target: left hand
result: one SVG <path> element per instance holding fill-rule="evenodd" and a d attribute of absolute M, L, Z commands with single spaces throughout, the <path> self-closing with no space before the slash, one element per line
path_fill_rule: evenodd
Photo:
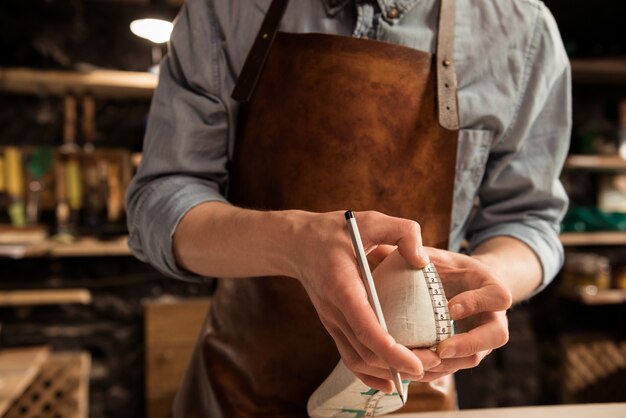
<path fill-rule="evenodd" d="M 508 341 L 508 322 L 505 311 L 511 307 L 512 299 L 511 293 L 494 275 L 491 269 L 478 256 L 474 257 L 432 248 L 426 248 L 430 258 L 434 264 L 441 278 L 448 301 L 448 305 L 451 317 L 456 323 L 458 333 L 439 344 L 436 351 L 442 361 L 439 365 L 426 371 L 422 381 L 430 381 L 455 372 L 460 369 L 474 368 L 494 349 L 505 345 Z M 432 354 L 424 352 L 429 350 L 414 350 L 421 359 Z"/>
<path fill-rule="evenodd" d="M 512 295 L 494 275 L 491 268 L 481 260 L 480 255 L 475 257 L 427 247 L 427 253 L 434 264 L 441 278 L 448 301 L 451 318 L 456 321 L 458 333 L 438 345 L 436 353 L 428 349 L 418 349 L 412 350 L 421 360 L 426 370 L 424 376 L 420 381 L 431 381 L 462 369 L 474 368 L 494 349 L 505 345 L 508 341 L 508 322 L 505 311 L 512 305 Z M 391 248 L 378 248 L 369 256 L 370 260 L 376 263 L 383 259 L 389 252 Z M 431 364 L 439 364 L 434 367 L 428 368 Z"/>

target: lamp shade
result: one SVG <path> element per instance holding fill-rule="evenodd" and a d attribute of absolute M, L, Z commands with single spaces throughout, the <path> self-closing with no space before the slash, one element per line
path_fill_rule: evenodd
<path fill-rule="evenodd" d="M 164 20 L 156 19 L 139 19 L 131 22 L 130 25 L 130 29 L 132 33 L 142 38 L 147 39 L 154 43 L 160 44 L 169 41 L 173 27 L 172 23 Z"/>

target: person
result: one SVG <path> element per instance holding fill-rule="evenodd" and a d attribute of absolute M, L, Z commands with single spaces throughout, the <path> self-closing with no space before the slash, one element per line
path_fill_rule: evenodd
<path fill-rule="evenodd" d="M 449 0 L 302 0 L 289 3 L 250 104 L 242 105 L 230 96 L 272 0 L 188 0 L 179 13 L 152 103 L 141 164 L 127 194 L 129 242 L 135 255 L 171 277 L 194 281 L 220 277 L 207 321 L 174 407 L 174 416 L 255 417 L 303 416 L 307 398 L 341 358 L 359 379 L 376 390 L 393 391 L 388 367 L 395 367 L 403 377 L 418 382 L 436 381 L 460 369 L 471 368 L 508 340 L 507 308 L 542 290 L 558 272 L 564 258 L 557 231 L 568 201 L 558 177 L 566 155 L 571 125 L 569 63 L 554 19 L 539 0 L 451 2 L 457 17 L 438 20 Z M 438 345 L 437 351 L 402 347 L 378 325 L 363 288 L 342 213 L 355 208 L 364 244 L 374 265 L 397 247 L 406 261 L 419 269 L 431 260 L 440 271 L 451 313 L 461 332 Z"/>

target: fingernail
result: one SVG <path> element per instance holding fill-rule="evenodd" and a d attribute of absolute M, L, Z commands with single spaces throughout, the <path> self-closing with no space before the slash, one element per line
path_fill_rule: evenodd
<path fill-rule="evenodd" d="M 455 356 L 456 352 L 454 348 L 452 347 L 445 347 L 440 354 L 440 356 L 442 359 L 451 358 Z"/>
<path fill-rule="evenodd" d="M 463 314 L 465 310 L 463 306 L 460 304 L 454 304 L 449 308 L 451 313 L 452 319 L 456 319 L 460 318 Z"/>
<path fill-rule="evenodd" d="M 431 370 L 431 369 L 436 367 L 441 364 L 441 360 L 437 358 L 433 359 L 430 359 L 423 362 L 423 365 L 425 370 Z"/>
<path fill-rule="evenodd" d="M 430 259 L 427 253 L 425 248 L 422 246 L 420 246 L 417 251 L 419 256 L 424 260 L 427 264 L 430 263 Z"/>

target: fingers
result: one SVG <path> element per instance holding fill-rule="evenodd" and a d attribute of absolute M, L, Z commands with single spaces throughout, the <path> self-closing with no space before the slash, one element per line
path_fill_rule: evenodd
<path fill-rule="evenodd" d="M 473 368 L 477 366 L 492 350 L 485 350 L 466 357 L 445 359 L 437 366 L 427 371 L 432 372 L 439 373 L 437 372 L 453 373 L 457 371 L 457 370 Z"/>
<path fill-rule="evenodd" d="M 491 350 L 487 350 L 468 357 L 448 359 L 442 360 L 441 364 L 433 368 L 426 371 L 423 377 L 420 381 L 425 382 L 430 382 L 463 369 L 469 369 L 478 366 L 483 359 L 493 351 Z"/>
<path fill-rule="evenodd" d="M 368 245 L 376 245 L 380 244 L 397 245 L 400 253 L 409 263 L 417 268 L 424 268 L 430 261 L 426 252 L 422 246 L 421 228 L 417 222 L 411 220 L 387 216 L 378 212 L 370 211 L 366 212 L 360 212 L 355 215 L 361 229 L 361 235 Z"/>
<path fill-rule="evenodd" d="M 412 349 L 413 354 L 417 356 L 422 364 L 425 371 L 429 371 L 441 364 L 441 360 L 436 353 L 429 349 Z"/>
<path fill-rule="evenodd" d="M 508 341 L 509 336 L 508 331 L 508 322 L 504 312 L 488 312 L 482 314 L 483 323 L 467 332 L 461 333 L 453 336 L 444 341 L 438 346 L 437 351 L 440 357 L 444 359 L 467 357 L 474 355 L 482 351 L 490 350 L 505 345 Z"/>
<path fill-rule="evenodd" d="M 511 293 L 497 283 L 492 283 L 480 288 L 460 293 L 449 301 L 449 308 L 452 319 L 458 320 L 483 312 L 491 312 L 504 311 L 510 308 L 512 301 Z"/>
<path fill-rule="evenodd" d="M 339 350 L 344 363 L 358 378 L 371 387 L 388 393 L 388 383 L 391 383 L 390 378 L 390 369 L 387 367 L 379 367 L 369 364 L 362 359 L 359 353 L 356 352 L 353 345 L 349 344 L 346 336 L 340 332 L 332 332 L 331 334 Z M 423 377 L 423 373 L 417 375 L 405 373 L 401 373 L 402 379 L 419 380 Z"/>
<path fill-rule="evenodd" d="M 397 343 L 379 324 L 366 298 L 352 292 L 343 296 L 343 303 L 337 304 L 346 321 L 347 329 L 342 327 L 349 341 L 355 340 L 372 352 L 375 356 L 363 360 L 373 364 L 378 364 L 377 359 L 387 367 L 392 367 L 404 373 L 415 375 L 423 374 L 422 363 L 407 348 Z"/>
<path fill-rule="evenodd" d="M 364 384 L 372 388 L 377 389 L 385 393 L 390 394 L 394 392 L 394 385 L 392 381 L 388 379 L 382 379 L 364 374 L 359 373 L 355 373 L 355 376 L 361 380 Z"/>

